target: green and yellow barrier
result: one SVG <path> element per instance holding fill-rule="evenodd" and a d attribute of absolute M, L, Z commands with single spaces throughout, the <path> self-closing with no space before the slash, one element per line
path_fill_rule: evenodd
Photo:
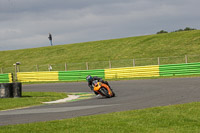
<path fill-rule="evenodd" d="M 6 74 L 0 74 L 0 83 L 12 83 L 13 78 L 12 80 L 12 74 L 10 73 Z"/>
<path fill-rule="evenodd" d="M 17 77 L 18 81 L 23 82 L 35 82 L 50 81 L 59 81 L 58 75 L 58 71 L 52 71 L 50 72 L 19 72 L 17 73 Z"/>
<path fill-rule="evenodd" d="M 88 75 L 102 77 L 100 78 L 104 78 L 104 69 L 99 69 L 101 70 L 87 70 L 71 71 L 59 71 L 59 81 L 81 81 L 86 80 L 86 76 Z"/>
<path fill-rule="evenodd" d="M 200 63 L 188 63 L 186 64 L 174 64 L 164 65 L 160 65 L 159 70 L 160 76 L 168 76 L 183 75 L 187 75 L 200 74 Z"/>
<path fill-rule="evenodd" d="M 19 72 L 17 73 L 17 77 L 18 81 L 23 82 L 34 82 L 51 81 L 81 81 L 86 80 L 86 76 L 89 75 L 96 76 L 104 78 L 104 70 L 102 69 L 100 70 L 88 70 L 70 71 L 60 71 L 42 72 Z"/>
<path fill-rule="evenodd" d="M 158 77 L 159 75 L 159 66 L 157 65 L 153 66 L 145 66 L 133 67 L 121 68 L 105 69 L 105 79 L 110 79 L 127 78 L 144 77 Z"/>
<path fill-rule="evenodd" d="M 32 82 L 53 81 L 84 81 L 87 75 L 97 76 L 102 78 L 105 79 L 116 79 L 125 78 L 146 77 L 151 77 L 168 76 L 183 75 L 187 75 L 200 74 L 200 63 L 190 63 L 186 64 L 175 64 L 163 65 L 141 66 L 135 67 L 117 68 L 107 69 L 91 70 L 87 70 L 67 71 L 61 71 L 41 72 L 18 72 L 17 75 L 18 81 L 23 82 Z M 5 75 L 0 75 L 0 82 L 10 82 L 12 81 L 10 77 L 12 77 L 11 74 L 3 74 Z"/>

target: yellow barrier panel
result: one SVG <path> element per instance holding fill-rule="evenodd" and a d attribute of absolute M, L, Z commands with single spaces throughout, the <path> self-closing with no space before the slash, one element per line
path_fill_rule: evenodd
<path fill-rule="evenodd" d="M 48 81 L 58 81 L 58 72 L 56 71 L 52 71 L 54 72 L 19 72 L 17 73 L 17 77 L 18 81 L 25 82 L 33 82 Z"/>
<path fill-rule="evenodd" d="M 145 66 L 133 67 L 121 68 L 105 69 L 105 79 L 111 79 L 126 78 L 143 77 L 156 77 L 160 76 L 159 73 L 159 65 L 155 65 L 153 66 Z"/>
<path fill-rule="evenodd" d="M 8 75 L 9 79 L 9 83 L 10 83 L 14 82 L 12 81 L 13 79 L 12 78 L 12 74 L 10 72 Z"/>

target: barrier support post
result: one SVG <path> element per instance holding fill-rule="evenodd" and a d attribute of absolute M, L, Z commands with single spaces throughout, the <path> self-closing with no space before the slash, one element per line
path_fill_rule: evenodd
<path fill-rule="evenodd" d="M 188 58 L 186 54 L 185 56 L 185 62 L 187 65 L 188 62 Z"/>
<path fill-rule="evenodd" d="M 67 71 L 67 63 L 65 63 L 65 71 Z"/>
<path fill-rule="evenodd" d="M 89 69 L 88 62 L 86 62 L 86 70 L 88 70 Z"/>
<path fill-rule="evenodd" d="M 158 65 L 160 65 L 160 58 L 158 56 Z"/>
<path fill-rule="evenodd" d="M 38 64 L 36 64 L 36 70 L 38 73 L 39 69 Z"/>
<path fill-rule="evenodd" d="M 112 66 L 111 61 L 109 59 L 109 67 L 111 70 Z"/>
<path fill-rule="evenodd" d="M 133 67 L 135 67 L 135 59 L 133 59 Z"/>

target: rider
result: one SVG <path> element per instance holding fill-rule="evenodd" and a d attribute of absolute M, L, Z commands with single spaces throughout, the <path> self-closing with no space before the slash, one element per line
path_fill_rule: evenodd
<path fill-rule="evenodd" d="M 95 93 L 94 88 L 92 84 L 92 83 L 94 80 L 98 80 L 98 82 L 101 82 L 106 84 L 110 87 L 108 88 L 111 88 L 108 83 L 108 82 L 103 80 L 103 79 L 96 76 L 92 77 L 93 76 L 89 75 L 86 77 L 87 82 L 88 80 L 88 85 L 92 91 L 94 91 L 94 92 L 97 96 L 98 94 L 96 91 Z"/>

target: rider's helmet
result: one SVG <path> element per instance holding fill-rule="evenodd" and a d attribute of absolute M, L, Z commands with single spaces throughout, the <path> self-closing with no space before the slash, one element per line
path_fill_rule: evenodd
<path fill-rule="evenodd" d="M 92 78 L 91 74 L 90 76 L 89 74 L 86 78 L 87 81 L 89 82 Z"/>

